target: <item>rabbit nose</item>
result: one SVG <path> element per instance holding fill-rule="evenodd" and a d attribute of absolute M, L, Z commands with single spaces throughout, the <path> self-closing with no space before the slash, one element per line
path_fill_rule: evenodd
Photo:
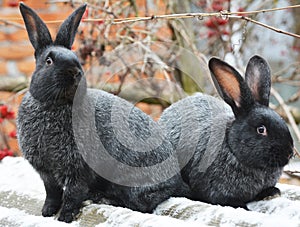
<path fill-rule="evenodd" d="M 66 71 L 67 75 L 68 75 L 74 78 L 75 79 L 79 79 L 77 78 L 81 77 L 82 73 L 80 69 L 78 68 L 71 68 L 73 69 L 69 69 Z"/>
<path fill-rule="evenodd" d="M 79 78 L 83 75 L 82 74 L 81 70 L 77 69 L 73 75 L 74 77 L 74 79 L 79 79 L 77 78 L 81 79 Z"/>

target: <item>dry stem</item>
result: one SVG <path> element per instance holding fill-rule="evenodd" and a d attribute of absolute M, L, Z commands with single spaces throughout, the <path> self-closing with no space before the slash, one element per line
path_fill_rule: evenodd
<path fill-rule="evenodd" d="M 271 90 L 272 95 L 277 99 L 275 100 L 277 100 L 284 111 L 293 130 L 294 131 L 298 142 L 300 142 L 300 131 L 295 121 L 295 120 L 292 115 L 289 108 L 285 103 L 283 99 L 279 93 L 273 88 Z M 299 152 L 294 147 L 294 151 L 300 158 Z"/>
<path fill-rule="evenodd" d="M 179 19 L 193 18 L 197 18 L 201 20 L 205 17 L 220 17 L 228 19 L 233 18 L 238 19 L 242 19 L 248 21 L 276 32 L 291 36 L 296 38 L 300 38 L 300 35 L 284 31 L 252 19 L 252 18 L 244 16 L 242 15 L 251 15 L 260 13 L 264 13 L 290 9 L 296 8 L 300 8 L 300 5 L 291 5 L 293 6 L 282 7 L 269 9 L 265 9 L 253 11 L 243 12 L 233 12 L 223 11 L 211 13 L 187 13 L 173 14 L 159 15 L 155 15 L 144 17 L 117 18 L 111 19 L 84 19 L 83 22 L 91 22 L 106 21 L 113 25 L 120 24 L 131 23 L 145 21 L 157 20 L 162 19 L 170 20 Z M 22 28 L 25 28 L 17 23 L 8 21 L 0 18 L 0 22 L 13 25 Z M 52 0 L 47 3 L 67 2 L 71 2 L 68 0 Z M 56 20 L 54 21 L 46 21 L 46 23 L 61 23 L 63 20 Z M 72 3 L 80 3 L 77 1 L 72 1 Z M 104 8 L 100 10 L 105 10 Z M 108 12 L 111 13 L 113 12 Z M 9 19 L 12 20 L 14 19 Z"/>

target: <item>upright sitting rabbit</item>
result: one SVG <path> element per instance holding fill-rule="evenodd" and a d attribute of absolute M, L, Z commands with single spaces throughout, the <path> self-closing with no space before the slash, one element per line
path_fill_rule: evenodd
<path fill-rule="evenodd" d="M 20 8 L 30 40 L 35 50 L 36 68 L 32 76 L 29 92 L 25 95 L 19 108 L 17 123 L 19 143 L 24 156 L 32 165 L 41 176 L 46 190 L 46 197 L 42 212 L 42 216 L 53 216 L 61 209 L 58 220 L 67 222 L 71 222 L 78 214 L 84 200 L 88 199 L 101 200 L 104 194 L 114 204 L 149 213 L 158 204 L 172 195 L 181 194 L 187 189 L 182 180 L 178 170 L 177 158 L 169 159 L 172 155 L 172 146 L 168 141 L 161 137 L 154 147 L 155 141 L 149 142 L 146 150 L 146 143 L 151 136 L 151 128 L 154 123 L 149 116 L 126 101 L 120 98 L 100 90 L 87 89 L 84 73 L 77 57 L 71 50 L 75 35 L 85 9 L 87 5 L 82 5 L 71 14 L 62 24 L 54 42 L 45 24 L 32 9 L 21 3 Z M 156 168 L 155 165 L 170 159 L 166 168 L 170 168 L 170 174 L 166 175 L 168 171 L 164 169 Z M 151 166 L 159 171 L 145 171 L 141 175 L 141 168 Z M 142 145 L 134 147 L 137 143 Z M 125 122 L 129 125 L 127 129 Z"/>
<path fill-rule="evenodd" d="M 184 181 L 188 184 L 192 192 L 190 198 L 215 204 L 226 205 L 248 209 L 246 204 L 251 201 L 260 199 L 281 193 L 275 186 L 284 168 L 293 154 L 293 140 L 283 119 L 274 111 L 268 107 L 271 83 L 269 66 L 265 60 L 258 56 L 254 56 L 249 60 L 246 70 L 245 79 L 231 66 L 219 59 L 213 57 L 209 62 L 209 69 L 218 92 L 225 102 L 217 98 L 199 93 L 181 100 L 167 108 L 162 115 L 160 122 L 166 129 L 169 137 L 177 153 L 182 169 L 181 173 Z"/>

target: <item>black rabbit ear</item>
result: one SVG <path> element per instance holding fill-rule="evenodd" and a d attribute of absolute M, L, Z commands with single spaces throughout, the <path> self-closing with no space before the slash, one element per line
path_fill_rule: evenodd
<path fill-rule="evenodd" d="M 231 66 L 225 62 L 221 60 L 216 58 L 212 58 L 209 62 L 209 68 L 211 72 L 212 78 L 220 96 L 230 105 L 236 117 L 237 116 L 249 111 L 249 109 L 253 106 L 254 102 L 251 92 L 241 75 Z"/>
<path fill-rule="evenodd" d="M 45 24 L 37 14 L 30 8 L 24 4 L 20 2 L 19 8 L 25 23 L 26 29 L 28 33 L 29 39 L 31 42 L 35 50 L 35 53 L 41 52 L 44 48 L 52 44 L 53 42 L 49 31 L 46 25 Z"/>
<path fill-rule="evenodd" d="M 248 63 L 246 70 L 245 76 L 245 80 L 249 87 L 255 100 L 261 104 L 267 106 L 269 105 L 269 100 L 271 84 L 271 75 L 270 68 L 267 62 L 261 57 L 256 55 L 251 58 Z"/>
<path fill-rule="evenodd" d="M 60 27 L 60 28 L 56 37 L 55 44 L 56 45 L 60 45 L 65 47 L 69 49 L 71 49 L 72 45 L 74 41 L 75 36 L 82 17 L 86 9 L 87 4 L 84 4 L 81 6 L 72 13 L 63 23 Z"/>

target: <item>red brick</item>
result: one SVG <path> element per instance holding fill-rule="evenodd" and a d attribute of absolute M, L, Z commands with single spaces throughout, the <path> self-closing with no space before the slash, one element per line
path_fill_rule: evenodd
<path fill-rule="evenodd" d="M 30 76 L 33 72 L 35 69 L 35 63 L 34 59 L 30 60 L 26 60 L 17 62 L 17 66 L 19 71 L 27 75 L 28 76 Z"/>
<path fill-rule="evenodd" d="M 28 40 L 28 38 L 26 30 L 17 30 L 16 32 L 10 33 L 0 33 L 0 41 L 10 41 L 14 42 L 19 41 Z"/>
<path fill-rule="evenodd" d="M 0 42 L 3 41 L 7 40 L 6 39 L 6 37 L 4 33 L 2 32 L 0 32 Z"/>
<path fill-rule="evenodd" d="M 6 62 L 2 61 L 0 61 L 0 75 L 6 75 L 7 71 L 7 67 Z"/>
<path fill-rule="evenodd" d="M 6 46 L 2 46 L 1 48 L 0 55 L 0 59 L 9 60 L 19 60 L 33 55 L 34 51 L 31 45 L 28 42 L 28 45 L 22 44 L 14 44 Z"/>

